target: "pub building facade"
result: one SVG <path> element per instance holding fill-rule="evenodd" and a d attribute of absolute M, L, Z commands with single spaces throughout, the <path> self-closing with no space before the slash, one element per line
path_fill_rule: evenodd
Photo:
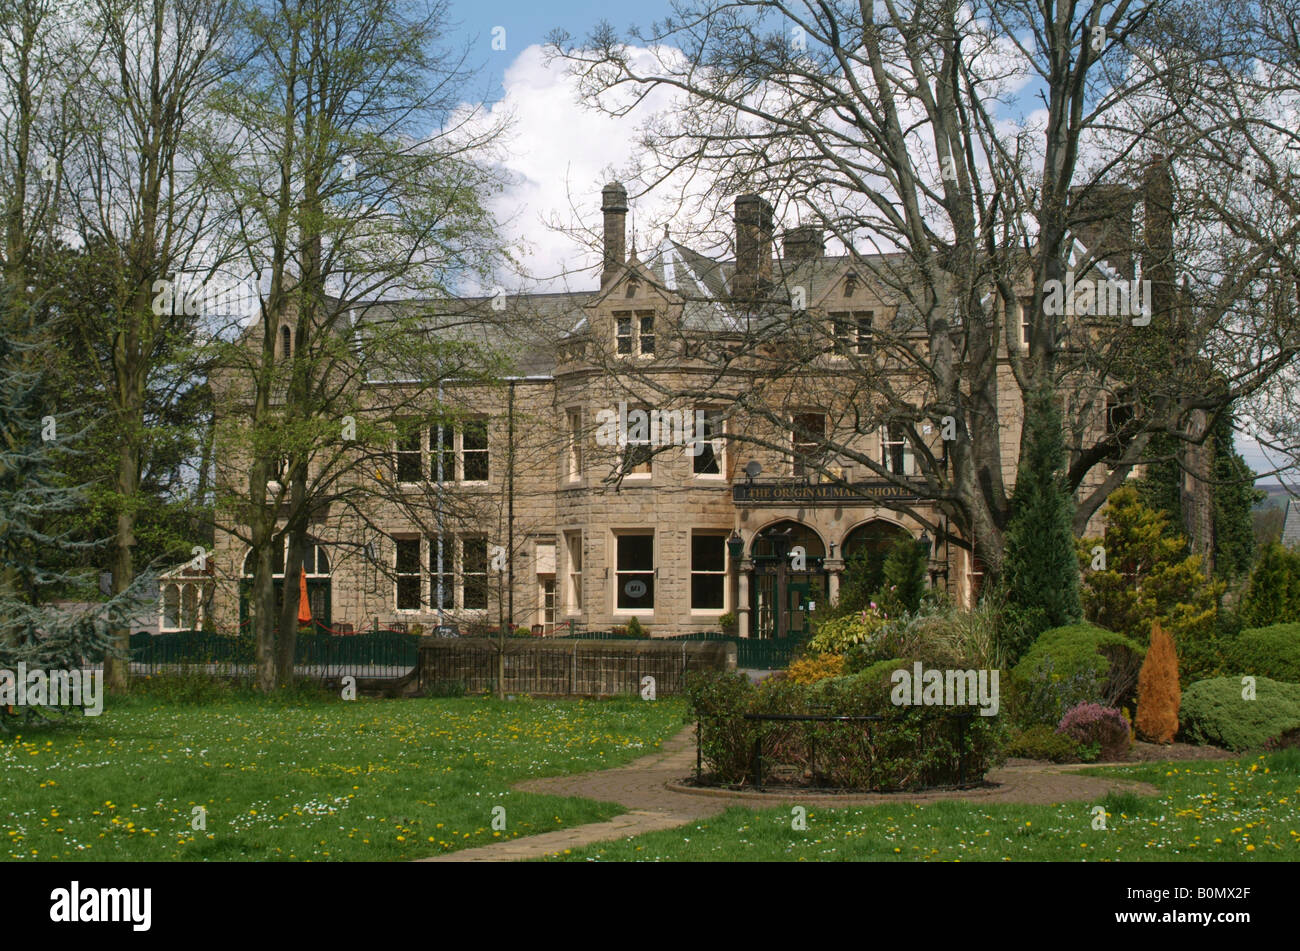
<path fill-rule="evenodd" d="M 848 257 L 827 256 L 820 230 L 806 226 L 788 230 L 776 255 L 772 207 L 754 194 L 735 199 L 735 259 L 719 261 L 698 254 L 667 236 L 643 257 L 625 252 L 627 192 L 615 182 L 603 189 L 604 249 L 600 286 L 587 292 L 519 296 L 509 302 L 526 334 L 512 345 L 518 357 L 506 386 L 448 385 L 442 398 L 459 406 L 466 421 L 393 447 L 396 477 L 409 499 L 376 500 L 364 520 L 346 512 L 321 511 L 313 523 L 309 586 L 314 621 L 339 632 L 453 625 L 463 634 L 487 632 L 505 619 L 542 635 L 607 630 L 638 620 L 650 637 L 719 630 L 719 617 L 731 612 L 743 637 L 780 638 L 802 634 L 818 604 L 836 599 L 847 559 L 862 548 L 883 549 L 908 536 L 929 552 L 929 583 L 968 605 L 981 587 L 981 569 L 932 506 L 904 488 L 916 470 L 916 449 L 892 426 L 846 435 L 836 430 L 848 416 L 845 353 L 867 354 L 874 331 L 900 328 L 907 314 Z M 836 344 L 814 362 L 773 380 L 741 356 L 728 372 L 762 379 L 767 405 L 781 410 L 747 418 L 709 393 L 721 390 L 717 369 L 692 355 L 737 331 L 736 308 L 719 304 L 778 281 L 799 287 L 808 315 L 824 324 Z M 248 547 L 232 533 L 217 532 L 214 603 L 220 630 L 247 622 Z M 1005 482 L 1013 484 L 1023 413 L 1003 352 L 998 371 L 1007 375 L 1001 415 Z M 818 456 L 818 433 L 846 441 L 899 478 L 886 480 L 860 464 Z M 677 433 L 687 445 L 659 445 L 627 421 L 639 410 L 657 415 L 655 432 Z M 431 515 L 436 493 L 452 493 L 466 505 L 440 521 Z M 939 433 L 924 426 L 935 459 L 945 453 Z M 697 393 L 665 407 L 663 393 Z M 494 315 L 493 342 L 509 336 Z M 611 420 L 628 436 L 610 440 Z M 247 469 L 234 464 L 229 476 L 246 479 Z"/>

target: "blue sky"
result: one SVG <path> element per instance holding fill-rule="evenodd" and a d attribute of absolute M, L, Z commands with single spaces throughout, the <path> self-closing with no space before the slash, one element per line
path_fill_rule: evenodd
<path fill-rule="evenodd" d="M 494 98 L 501 94 L 500 84 L 505 69 L 520 51 L 531 45 L 544 43 L 549 33 L 556 28 L 562 28 L 578 39 L 583 39 L 600 20 L 607 20 L 623 35 L 631 24 L 647 28 L 654 22 L 663 19 L 670 11 L 668 0 L 646 0 L 634 4 L 602 2 L 598 0 L 546 0 L 530 2 L 526 0 L 451 0 L 449 19 L 457 25 L 456 36 L 474 42 L 471 59 L 482 67 L 481 79 L 491 82 Z M 493 28 L 499 26 L 505 29 L 506 51 L 492 49 Z"/>

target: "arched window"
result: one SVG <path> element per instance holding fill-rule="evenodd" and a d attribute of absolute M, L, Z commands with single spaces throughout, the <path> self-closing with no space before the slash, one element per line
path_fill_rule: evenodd
<path fill-rule="evenodd" d="M 198 586 L 194 584 L 184 584 L 181 590 L 181 627 L 185 630 L 198 630 Z"/>
<path fill-rule="evenodd" d="M 290 328 L 286 326 L 282 326 L 280 331 L 281 343 L 281 357 L 288 360 L 292 354 L 292 333 Z"/>
<path fill-rule="evenodd" d="M 786 557 L 793 546 L 803 546 L 808 557 L 824 557 L 826 553 L 824 544 L 818 534 L 806 525 L 792 520 L 785 520 L 767 527 L 756 535 L 751 546 L 751 556 L 757 558 Z"/>
<path fill-rule="evenodd" d="M 178 586 L 173 583 L 164 587 L 163 602 L 163 629 L 176 630 L 180 628 L 180 595 Z"/>
<path fill-rule="evenodd" d="M 330 576 L 330 563 L 324 548 L 319 542 L 314 542 L 304 554 L 303 562 L 304 572 L 308 578 L 326 578 Z M 284 578 L 284 567 L 286 558 L 288 539 L 286 538 L 282 546 L 272 553 L 273 578 L 280 579 Z M 242 574 L 244 578 L 253 578 L 254 552 L 250 549 L 244 560 Z"/>
<path fill-rule="evenodd" d="M 895 523 L 882 519 L 874 519 L 856 527 L 844 537 L 842 549 L 844 559 L 851 559 L 865 549 L 873 554 L 883 557 L 899 540 L 912 537 L 908 531 Z"/>

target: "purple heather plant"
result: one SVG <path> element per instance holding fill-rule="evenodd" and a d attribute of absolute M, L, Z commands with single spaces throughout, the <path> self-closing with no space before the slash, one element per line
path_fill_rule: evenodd
<path fill-rule="evenodd" d="M 1101 757 L 1106 760 L 1123 759 L 1129 747 L 1130 735 L 1128 724 L 1120 710 L 1092 702 L 1078 704 L 1067 711 L 1058 725 L 1057 732 L 1068 735 L 1082 744 L 1098 744 Z"/>

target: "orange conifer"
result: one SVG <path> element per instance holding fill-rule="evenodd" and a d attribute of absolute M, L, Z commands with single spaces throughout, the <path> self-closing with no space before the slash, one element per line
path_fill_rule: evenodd
<path fill-rule="evenodd" d="M 1138 735 L 1151 742 L 1166 744 L 1172 742 L 1178 728 L 1178 715 L 1181 699 L 1176 651 L 1172 637 L 1155 621 L 1152 626 L 1150 644 L 1138 677 L 1138 698 L 1136 724 Z"/>

